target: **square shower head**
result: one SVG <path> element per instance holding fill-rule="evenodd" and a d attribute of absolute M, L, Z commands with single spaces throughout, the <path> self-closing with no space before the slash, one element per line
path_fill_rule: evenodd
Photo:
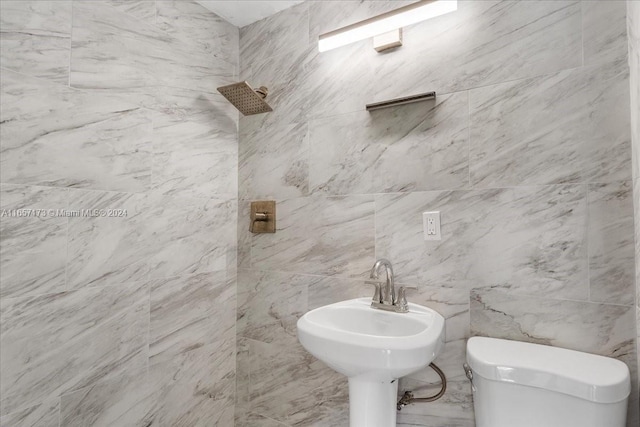
<path fill-rule="evenodd" d="M 217 88 L 217 90 L 239 110 L 244 115 L 250 115 L 264 113 L 274 111 L 264 99 L 266 95 L 257 92 L 245 81 Z"/>

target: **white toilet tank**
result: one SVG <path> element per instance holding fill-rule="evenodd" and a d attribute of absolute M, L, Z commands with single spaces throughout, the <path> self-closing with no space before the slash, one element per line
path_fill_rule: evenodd
<path fill-rule="evenodd" d="M 481 337 L 472 337 L 467 342 L 467 361 L 471 370 L 476 427 L 625 427 L 628 397 L 630 392 L 630 375 L 627 365 L 615 359 L 543 345 Z"/>

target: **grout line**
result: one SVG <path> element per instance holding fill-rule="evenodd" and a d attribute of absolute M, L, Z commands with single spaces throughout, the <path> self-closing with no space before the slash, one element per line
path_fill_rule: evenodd
<path fill-rule="evenodd" d="M 246 412 L 248 412 L 251 414 L 256 415 L 258 416 L 274 422 L 275 422 L 284 427 L 289 427 L 289 425 L 283 423 L 273 418 L 268 417 L 250 410 Z"/>
<path fill-rule="evenodd" d="M 498 288 L 490 286 L 469 287 L 439 286 L 432 284 L 421 285 L 421 289 L 430 290 L 445 290 L 465 292 L 470 292 L 473 290 L 489 290 L 507 294 L 511 297 L 520 298 L 526 298 L 543 299 L 557 301 L 563 301 L 601 305 L 621 307 L 633 307 L 633 304 L 625 304 L 596 301 L 592 301 L 588 299 L 563 298 L 559 297 L 550 297 L 537 294 L 527 293 L 523 293 L 507 288 Z M 348 280 L 356 282 L 361 282 L 365 278 L 362 276 L 350 277 L 330 275 L 321 275 L 295 272 L 286 270 L 273 270 L 258 268 L 243 268 L 238 271 L 260 273 L 271 273 L 301 276 L 306 277 L 315 277 L 329 279 L 333 278 L 341 280 Z M 425 280 L 419 279 L 415 280 L 404 280 L 395 282 L 398 285 L 418 285 Z M 264 342 L 262 341 L 245 337 L 244 338 L 260 342 Z"/>
<path fill-rule="evenodd" d="M 627 307 L 630 305 L 606 302 L 592 301 L 581 299 L 547 297 L 536 294 L 514 292 L 510 289 L 500 288 L 496 288 L 489 286 L 471 287 L 439 286 L 432 284 L 425 284 L 423 289 L 462 291 L 470 291 L 473 289 L 489 289 L 504 293 L 508 293 L 512 296 L 523 297 L 527 297 L 565 301 L 569 301 L 585 303 L 589 303 Z M 273 270 L 257 268 L 244 268 L 238 270 L 247 273 L 271 273 L 287 275 L 292 275 L 315 278 L 347 280 L 357 282 L 364 280 L 363 276 L 350 277 L 330 275 L 321 275 L 295 272 L 284 270 Z M 395 282 L 398 285 L 412 285 L 419 284 L 425 280 L 417 279 L 415 280 L 403 280 Z"/>
<path fill-rule="evenodd" d="M 74 11 L 73 2 L 72 0 L 70 6 L 71 11 L 70 16 L 70 25 L 69 42 L 69 46 L 68 69 L 68 77 L 67 81 L 68 83 L 67 87 L 71 88 L 71 76 L 72 62 L 72 58 L 73 42 L 72 44 L 73 36 Z"/>
<path fill-rule="evenodd" d="M 486 290 L 499 292 L 504 294 L 508 294 L 509 297 L 516 298 L 527 298 L 556 301 L 565 302 L 573 302 L 577 303 L 599 305 L 621 307 L 628 308 L 632 308 L 634 304 L 626 304 L 603 302 L 580 299 L 552 297 L 533 294 L 528 294 L 516 292 L 513 292 L 509 289 L 497 288 L 490 286 L 483 286 L 485 287 L 470 288 L 469 291 L 475 290 L 486 291 Z M 458 289 L 456 288 L 444 288 L 447 289 Z"/>
<path fill-rule="evenodd" d="M 328 275 L 305 273 L 296 272 L 288 270 L 274 270 L 259 268 L 251 267 L 253 268 L 239 268 L 237 271 L 247 273 L 252 272 L 256 273 L 260 272 L 269 273 L 274 273 L 292 275 L 296 275 L 315 278 L 333 278 L 343 280 L 349 280 L 358 281 L 363 280 L 363 275 L 367 272 L 363 272 L 360 276 L 347 277 L 349 276 Z"/>
<path fill-rule="evenodd" d="M 65 262 L 65 272 L 64 291 L 66 292 L 70 291 L 69 280 L 69 266 L 70 262 L 69 253 L 70 228 L 70 219 L 68 216 L 66 219 L 66 229 L 65 233 L 66 237 L 66 246 L 65 251 L 66 249 Z M 71 192 L 66 188 L 65 195 L 65 208 L 70 210 L 71 198 Z"/>
<path fill-rule="evenodd" d="M 374 227 L 373 233 L 374 249 L 374 262 L 378 260 L 378 241 L 377 237 L 378 223 L 378 205 L 377 201 L 378 197 L 374 195 L 373 200 L 374 207 L 373 205 Z"/>
<path fill-rule="evenodd" d="M 540 189 L 546 189 L 556 187 L 568 187 L 570 186 L 577 187 L 584 185 L 609 184 L 630 182 L 630 180 L 616 180 L 609 182 L 597 182 L 593 181 L 575 182 L 548 184 L 531 184 L 507 186 L 497 186 L 473 188 L 466 188 L 462 187 L 456 188 L 447 188 L 428 190 L 417 190 L 401 192 L 382 192 L 360 193 L 330 194 L 321 192 L 317 192 L 306 195 L 302 195 L 294 197 L 275 197 L 276 200 L 283 201 L 295 200 L 315 197 L 320 198 L 336 198 L 359 197 L 396 196 L 408 195 L 422 193 L 451 192 L 483 192 L 497 190 Z M 239 200 L 245 202 L 264 198 L 261 196 L 241 198 Z"/>
<path fill-rule="evenodd" d="M 580 12 L 581 23 L 580 27 L 581 35 L 581 62 L 583 68 L 585 65 L 584 42 L 584 3 L 582 0 L 580 3 L 581 14 Z"/>
<path fill-rule="evenodd" d="M 471 177 L 471 120 L 471 91 L 468 89 L 467 94 L 468 101 L 467 108 L 468 108 L 467 113 L 467 119 L 468 137 L 467 141 L 468 147 L 468 162 L 467 166 L 468 170 L 468 188 L 472 190 Z"/>
<path fill-rule="evenodd" d="M 251 360 L 250 343 L 247 338 L 244 338 L 246 346 L 247 356 L 246 354 L 247 359 L 246 360 L 248 369 L 247 370 L 247 384 L 246 389 L 247 395 L 245 396 L 245 400 L 244 404 L 245 404 L 247 408 L 251 407 Z M 244 410 L 248 412 L 248 408 Z M 237 326 L 237 320 L 236 323 Z M 237 371 L 236 374 L 237 376 Z"/>
<path fill-rule="evenodd" d="M 150 352 L 150 341 L 151 319 L 151 286 L 150 281 L 148 278 L 146 282 L 147 283 L 148 289 L 147 288 L 148 293 L 147 300 L 148 314 L 147 337 L 147 341 L 146 345 L 147 349 L 145 369 L 146 378 L 145 376 L 145 382 L 148 382 L 149 378 L 150 364 L 151 353 Z M 146 275 L 150 274 L 149 270 Z"/>
<path fill-rule="evenodd" d="M 76 90 L 76 88 L 72 87 L 66 86 L 62 82 L 49 79 L 32 75 L 26 74 L 23 72 L 18 71 L 8 68 L 4 67 L 0 67 L 0 71 L 12 73 L 25 77 L 36 80 L 41 82 L 50 84 L 53 86 L 62 86 L 72 90 Z"/>
<path fill-rule="evenodd" d="M 587 182 L 585 185 L 586 220 L 585 233 L 586 258 L 587 286 L 587 292 L 588 300 L 592 303 L 591 287 L 591 262 L 590 264 L 591 257 L 590 238 L 589 238 L 591 227 L 590 202 L 589 194 L 590 186 Z"/>
<path fill-rule="evenodd" d="M 41 293 L 12 296 L 7 296 L 0 298 L 3 301 L 9 301 L 14 300 L 36 298 L 58 294 L 63 293 L 76 293 L 89 290 L 105 290 L 120 287 L 127 287 L 133 284 L 138 284 L 145 283 L 145 279 L 139 279 L 137 280 L 128 280 L 116 283 L 100 285 L 93 285 L 81 286 L 77 288 L 67 288 L 60 290 L 54 290 Z M 169 278 L 158 278 L 152 280 L 165 280 L 174 279 L 175 277 Z M 187 275 L 183 277 L 189 277 L 189 275 Z M 177 276 L 182 277 L 184 276 Z"/>

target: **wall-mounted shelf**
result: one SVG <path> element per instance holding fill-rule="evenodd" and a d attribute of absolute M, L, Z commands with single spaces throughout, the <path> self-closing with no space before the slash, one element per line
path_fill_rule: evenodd
<path fill-rule="evenodd" d="M 380 102 L 368 104 L 366 106 L 366 110 L 370 111 L 402 105 L 430 100 L 435 100 L 436 96 L 436 91 L 424 93 Z"/>

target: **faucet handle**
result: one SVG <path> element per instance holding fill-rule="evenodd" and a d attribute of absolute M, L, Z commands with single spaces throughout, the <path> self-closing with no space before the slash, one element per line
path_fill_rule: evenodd
<path fill-rule="evenodd" d="M 385 282 L 381 282 L 372 280 L 365 280 L 365 284 L 375 285 L 375 292 L 372 301 L 380 303 L 382 299 L 381 290 L 381 285 Z"/>
<path fill-rule="evenodd" d="M 408 303 L 406 297 L 406 289 L 417 289 L 417 287 L 412 287 L 400 286 L 398 292 L 397 301 L 396 305 L 399 307 L 401 312 L 408 312 Z"/>

